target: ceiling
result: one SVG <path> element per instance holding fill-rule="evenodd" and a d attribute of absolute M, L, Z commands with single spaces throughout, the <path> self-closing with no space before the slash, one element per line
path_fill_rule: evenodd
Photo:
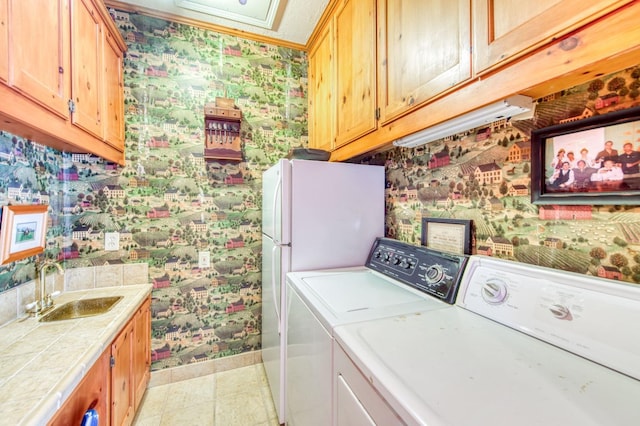
<path fill-rule="evenodd" d="M 173 17 L 176 21 L 225 27 L 237 31 L 249 33 L 263 37 L 287 42 L 286 44 L 305 46 L 330 0 L 112 0 L 105 0 L 106 6 L 131 10 L 150 15 L 169 19 Z"/>

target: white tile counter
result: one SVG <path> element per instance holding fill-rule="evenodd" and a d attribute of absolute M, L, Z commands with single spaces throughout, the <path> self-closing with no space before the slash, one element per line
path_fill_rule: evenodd
<path fill-rule="evenodd" d="M 90 317 L 52 322 L 40 322 L 32 317 L 16 320 L 0 328 L 0 423 L 16 425 L 44 425 L 68 397 L 89 369 L 117 335 L 119 331 L 134 314 L 136 309 L 151 292 L 152 286 L 147 284 L 103 288 L 66 292 L 55 299 L 55 305 L 59 306 L 70 300 L 109 296 L 124 296 L 106 313 Z"/>

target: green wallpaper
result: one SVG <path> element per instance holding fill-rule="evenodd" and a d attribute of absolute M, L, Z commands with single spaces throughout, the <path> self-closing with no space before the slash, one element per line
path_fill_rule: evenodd
<path fill-rule="evenodd" d="M 125 64 L 126 167 L 119 167 L 92 156 L 63 153 L 0 131 L 0 203 L 50 203 L 50 219 L 46 256 L 63 260 L 66 268 L 125 262 L 147 262 L 154 287 L 152 310 L 152 342 L 154 370 L 255 350 L 260 347 L 261 276 L 260 208 L 261 173 L 293 147 L 306 145 L 307 59 L 304 53 L 153 18 L 116 11 L 113 16 L 128 45 Z M 419 245 L 422 217 L 470 219 L 474 220 L 477 252 L 528 263 L 640 283 L 640 209 L 636 206 L 595 206 L 542 209 L 530 203 L 530 159 L 515 154 L 526 149 L 531 130 L 569 119 L 637 105 L 639 69 L 633 68 L 539 100 L 534 119 L 492 127 L 490 136 L 476 131 L 413 149 L 396 149 L 365 159 L 387 167 L 387 235 Z M 218 97 L 232 98 L 242 113 L 243 160 L 238 162 L 204 161 L 202 155 L 204 135 L 203 106 Z M 0 290 L 6 290 L 33 278 L 33 258 L 0 267 Z M 120 250 L 110 252 L 104 249 L 104 232 L 120 232 Z M 602 108 L 602 98 L 613 92 L 618 96 L 618 104 Z M 209 253 L 210 268 L 199 268 L 201 253 Z M 497 176 L 489 181 L 479 172 L 491 168 Z"/>
<path fill-rule="evenodd" d="M 397 149 L 372 158 L 372 162 L 385 162 L 387 170 L 387 235 L 420 245 L 423 218 L 447 218 L 472 220 L 474 225 L 476 253 L 537 265 L 636 283 L 640 283 L 640 208 L 636 205 L 539 206 L 531 203 L 531 130 L 639 106 L 640 67 L 635 67 L 538 100 L 534 118 L 510 123 L 498 123 L 413 149 Z M 624 142 L 632 142 L 635 151 L 640 151 L 640 129 L 637 123 L 614 140 L 614 147 L 621 153 Z M 615 97 L 615 102 L 606 102 Z M 602 139 L 598 146 L 605 145 Z"/>

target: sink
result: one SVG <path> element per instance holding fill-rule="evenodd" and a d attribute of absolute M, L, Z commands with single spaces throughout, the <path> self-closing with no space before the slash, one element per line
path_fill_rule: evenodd
<path fill-rule="evenodd" d="M 48 322 L 57 321 L 80 318 L 98 315 L 108 312 L 111 308 L 123 298 L 122 296 L 114 296 L 110 297 L 103 297 L 87 299 L 81 299 L 68 302 L 59 306 L 39 319 L 40 322 Z"/>

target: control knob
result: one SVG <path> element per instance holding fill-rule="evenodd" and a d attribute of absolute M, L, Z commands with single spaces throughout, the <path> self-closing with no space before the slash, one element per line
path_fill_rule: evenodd
<path fill-rule="evenodd" d="M 554 316 L 555 317 L 562 320 L 572 320 L 572 316 L 570 311 L 569 308 L 563 305 L 557 304 L 553 304 L 549 309 Z"/>
<path fill-rule="evenodd" d="M 488 281 L 482 286 L 481 293 L 482 296 L 485 301 L 490 304 L 500 304 L 504 302 L 506 298 L 508 293 L 506 284 L 504 282 L 495 280 L 497 281 Z"/>
<path fill-rule="evenodd" d="M 441 265 L 435 264 L 428 267 L 425 272 L 424 277 L 427 283 L 432 285 L 440 282 L 443 278 L 445 274 Z"/>

